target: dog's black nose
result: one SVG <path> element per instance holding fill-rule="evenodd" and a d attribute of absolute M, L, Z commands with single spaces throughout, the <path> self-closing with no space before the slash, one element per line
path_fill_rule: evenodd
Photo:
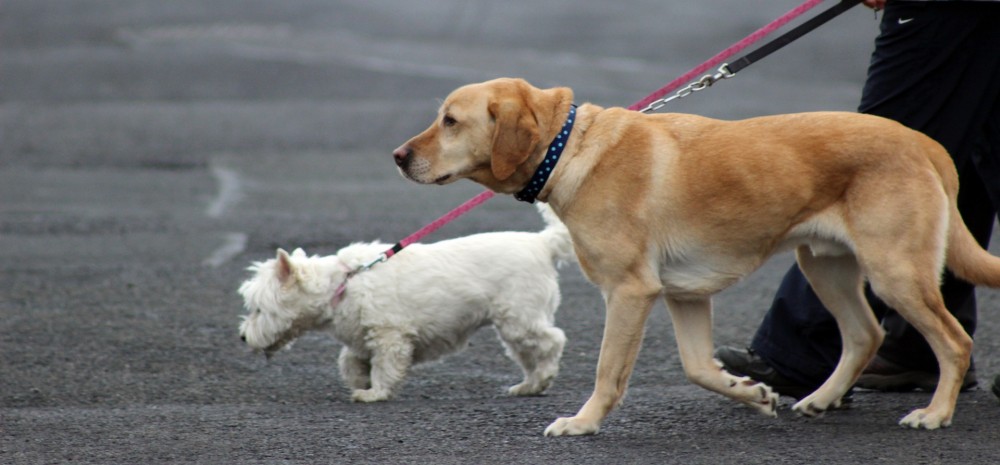
<path fill-rule="evenodd" d="M 241 341 L 246 342 L 246 337 L 245 335 L 241 335 L 240 337 Z"/>
<path fill-rule="evenodd" d="M 400 168 L 405 169 L 410 162 L 412 158 L 413 154 L 413 150 L 408 146 L 404 145 L 394 150 L 393 155 L 396 165 Z"/>

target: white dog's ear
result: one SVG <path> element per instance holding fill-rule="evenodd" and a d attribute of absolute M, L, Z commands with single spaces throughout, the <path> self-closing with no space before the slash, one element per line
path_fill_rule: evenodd
<path fill-rule="evenodd" d="M 302 258 L 307 258 L 306 252 L 301 248 L 297 248 L 292 252 L 291 257 Z"/>
<path fill-rule="evenodd" d="M 279 281 L 283 285 L 288 285 L 296 279 L 296 274 L 289 255 L 285 250 L 279 248 L 277 251 L 276 262 L 276 275 Z"/>

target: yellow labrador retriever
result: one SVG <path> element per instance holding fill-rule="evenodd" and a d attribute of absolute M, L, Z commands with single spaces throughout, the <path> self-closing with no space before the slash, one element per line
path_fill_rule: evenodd
<path fill-rule="evenodd" d="M 835 317 L 844 340 L 842 357 L 827 382 L 792 408 L 811 417 L 837 405 L 875 353 L 884 336 L 862 294 L 863 280 L 922 333 L 938 357 L 941 377 L 930 404 L 903 417 L 901 426 L 932 429 L 950 425 L 962 379 L 969 365 L 972 340 L 945 308 L 937 285 L 944 266 L 974 284 L 1000 287 L 1000 260 L 984 251 L 969 233 L 956 208 L 957 174 L 948 153 L 933 140 L 887 119 L 852 113 L 827 112 L 770 116 L 737 121 L 721 121 L 687 114 L 646 114 L 585 104 L 574 110 L 572 91 L 567 88 L 539 89 L 520 79 L 500 79 L 456 89 L 443 103 L 435 123 L 393 152 L 402 175 L 420 184 L 444 184 L 466 177 L 495 191 L 548 202 L 570 230 L 582 270 L 602 290 L 608 310 L 593 394 L 575 416 L 556 420 L 545 431 L 546 435 L 594 434 L 607 414 L 622 400 L 641 343 L 645 321 L 656 298 L 666 297 L 685 373 L 692 382 L 775 416 L 777 397 L 768 386 L 726 373 L 713 358 L 711 296 L 752 272 L 774 253 L 794 247 L 799 264 L 820 298 Z"/>

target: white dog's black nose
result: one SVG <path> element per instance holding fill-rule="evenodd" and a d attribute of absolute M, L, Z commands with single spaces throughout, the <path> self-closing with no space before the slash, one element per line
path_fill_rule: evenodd
<path fill-rule="evenodd" d="M 403 145 L 398 148 L 393 152 L 393 156 L 396 164 L 399 168 L 404 169 L 409 165 L 413 157 L 413 151 L 408 145 Z"/>

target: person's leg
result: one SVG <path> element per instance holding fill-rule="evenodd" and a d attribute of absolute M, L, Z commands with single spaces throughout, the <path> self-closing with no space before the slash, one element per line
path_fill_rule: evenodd
<path fill-rule="evenodd" d="M 989 120 L 989 125 L 987 129 L 990 138 L 986 145 L 988 149 L 974 151 L 974 159 L 984 180 L 995 180 L 990 184 L 989 195 L 994 205 L 1000 210 L 1000 182 L 994 182 L 1000 179 L 1000 101 L 994 108 L 993 116 Z M 993 379 L 991 387 L 993 394 L 1000 400 L 1000 374 Z"/>

